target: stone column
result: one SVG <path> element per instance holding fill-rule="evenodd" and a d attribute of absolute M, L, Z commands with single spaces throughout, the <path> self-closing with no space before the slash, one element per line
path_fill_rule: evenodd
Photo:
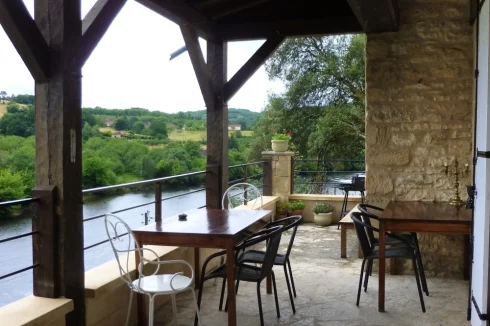
<path fill-rule="evenodd" d="M 291 162 L 294 152 L 283 152 L 265 151 L 261 153 L 263 158 L 264 159 L 271 159 L 272 163 L 272 196 L 280 196 L 280 202 L 287 202 L 292 189 L 291 188 Z"/>

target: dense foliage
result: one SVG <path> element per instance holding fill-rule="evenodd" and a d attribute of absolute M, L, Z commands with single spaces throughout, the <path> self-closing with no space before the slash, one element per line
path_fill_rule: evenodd
<path fill-rule="evenodd" d="M 364 159 L 364 57 L 365 37 L 361 35 L 351 36 L 317 37 L 287 39 L 266 64 L 266 69 L 271 79 L 280 79 L 286 84 L 286 92 L 281 95 L 271 95 L 263 115 L 257 122 L 254 129 L 255 138 L 251 146 L 248 159 L 258 159 L 263 149 L 269 148 L 272 135 L 277 132 L 289 132 L 292 136 L 290 148 L 294 150 L 301 156 L 323 160 L 340 159 Z"/>

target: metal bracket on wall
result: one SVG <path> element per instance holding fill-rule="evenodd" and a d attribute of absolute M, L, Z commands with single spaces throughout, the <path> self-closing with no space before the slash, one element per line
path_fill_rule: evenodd
<path fill-rule="evenodd" d="M 490 320 L 489 315 L 485 313 L 481 313 L 481 312 L 474 296 L 472 296 L 471 299 L 472 301 L 479 318 L 483 321 L 487 321 Z"/>
<path fill-rule="evenodd" d="M 490 158 L 490 151 L 477 151 L 477 157 L 486 158 L 486 159 Z"/>

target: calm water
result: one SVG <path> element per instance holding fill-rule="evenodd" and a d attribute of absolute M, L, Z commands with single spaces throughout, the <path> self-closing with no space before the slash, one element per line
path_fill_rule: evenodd
<path fill-rule="evenodd" d="M 93 216 L 145 203 L 154 200 L 154 191 L 134 193 L 86 199 L 84 206 L 84 219 Z M 24 238 L 0 244 L 0 276 L 28 266 L 32 265 L 32 242 L 31 237 Z M 32 269 L 0 281 L 0 307 L 32 293 Z M 203 191 L 167 200 L 162 203 L 162 213 L 163 217 L 179 214 L 183 211 L 205 205 L 205 192 Z M 13 219 L 0 221 L 0 239 L 31 231 L 31 217 L 27 214 Z M 85 271 L 90 269 L 114 258 L 109 242 L 85 251 Z M 84 241 L 86 246 L 99 242 L 107 238 L 102 218 L 84 223 Z M 149 216 L 154 217 L 154 204 L 145 206 L 117 214 L 125 219 L 132 229 L 144 225 L 144 212 L 150 211 Z M 163 192 L 163 199 L 172 196 L 188 192 L 195 189 L 184 189 L 179 191 Z"/>

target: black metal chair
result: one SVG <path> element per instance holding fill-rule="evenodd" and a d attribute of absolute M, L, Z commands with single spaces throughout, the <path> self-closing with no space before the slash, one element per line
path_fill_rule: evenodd
<path fill-rule="evenodd" d="M 236 269 L 235 276 L 237 281 L 235 291 L 237 294 L 240 281 L 252 282 L 257 283 L 257 293 L 261 325 L 264 325 L 262 308 L 260 290 L 261 283 L 267 276 L 271 275 L 276 307 L 277 317 L 280 318 L 280 314 L 276 287 L 275 276 L 272 270 L 279 246 L 284 226 L 277 226 L 263 229 L 251 235 L 235 247 L 235 253 Z M 202 268 L 202 276 L 199 287 L 200 289 L 197 302 L 199 308 L 201 302 L 204 282 L 211 279 L 220 278 L 224 279 L 220 302 L 221 307 L 224 293 L 224 289 L 226 284 L 227 270 L 226 264 L 222 264 L 217 268 L 205 275 L 206 268 L 210 261 L 215 258 L 224 255 L 222 251 L 209 256 L 205 261 Z M 239 262 L 238 258 L 243 252 L 247 248 L 251 246 L 262 242 L 266 242 L 266 248 L 264 260 L 261 266 L 254 266 Z M 198 322 L 196 318 L 195 324 Z"/>
<path fill-rule="evenodd" d="M 406 242 L 413 243 L 417 250 L 417 262 L 420 269 L 420 275 L 422 283 L 422 287 L 427 296 L 429 296 L 429 293 L 423 264 L 417 236 L 416 232 L 411 232 L 409 233 L 396 233 L 396 238 L 391 236 L 394 233 L 386 233 L 389 235 L 385 238 L 386 240 L 386 245 L 392 246 L 405 245 L 398 239 L 401 238 Z M 379 217 L 372 212 L 375 211 L 381 212 L 385 210 L 374 205 L 364 204 L 358 204 L 359 209 L 363 215 L 365 223 L 372 225 L 370 219 L 379 220 Z M 370 243 L 373 249 L 379 245 L 379 240 L 375 237 L 372 229 L 367 229 L 366 231 Z M 364 288 L 365 292 L 367 291 L 368 279 L 370 277 L 366 277 L 364 283 Z M 368 264 L 369 274 L 370 276 L 372 273 L 372 261 Z"/>
<path fill-rule="evenodd" d="M 274 265 L 283 266 L 286 281 L 287 285 L 293 313 L 296 312 L 294 303 L 293 294 L 296 298 L 296 293 L 292 271 L 291 264 L 289 258 L 294 241 L 298 226 L 302 219 L 303 216 L 297 215 L 281 219 L 267 224 L 266 228 L 274 227 L 280 225 L 284 227 L 283 232 L 292 228 L 292 232 L 286 252 L 283 254 L 278 253 L 275 258 Z M 254 250 L 249 250 L 244 252 L 238 258 L 240 262 L 262 264 L 265 260 L 266 253 L 264 251 Z M 293 290 L 291 292 L 291 284 Z M 289 277 L 291 279 L 290 283 Z"/>
<path fill-rule="evenodd" d="M 369 277 L 369 268 L 365 265 L 366 261 L 371 263 L 375 259 L 379 259 L 379 250 L 373 248 L 368 238 L 367 229 L 377 233 L 380 230 L 365 222 L 369 218 L 359 212 L 353 212 L 351 215 L 359 242 L 364 256 L 361 267 L 360 277 L 358 289 L 356 305 L 359 306 L 360 296 L 363 278 L 363 274 L 365 273 L 365 277 Z M 420 266 L 417 263 L 417 249 L 413 243 L 393 234 L 386 234 L 397 239 L 405 245 L 386 248 L 385 253 L 385 258 L 404 258 L 411 259 L 412 261 L 420 301 L 422 310 L 425 314 L 426 311 L 420 282 L 419 273 Z"/>

